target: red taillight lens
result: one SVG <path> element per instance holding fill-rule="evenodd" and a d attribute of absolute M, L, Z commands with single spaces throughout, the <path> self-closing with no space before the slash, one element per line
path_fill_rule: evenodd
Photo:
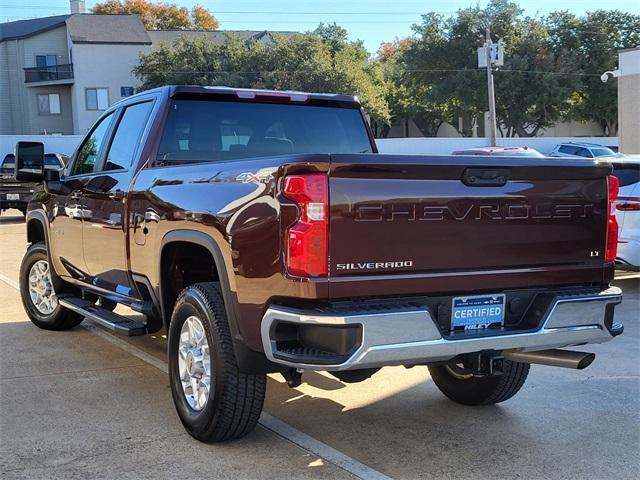
<path fill-rule="evenodd" d="M 608 208 L 607 235 L 605 261 L 608 262 L 614 262 L 617 256 L 618 240 L 618 226 L 615 214 L 615 207 L 614 205 L 619 193 L 619 181 L 617 177 L 613 176 L 608 176 Z"/>
<path fill-rule="evenodd" d="M 284 196 L 294 201 L 298 206 L 301 212 L 298 222 L 291 227 L 286 233 L 287 245 L 287 269 L 292 275 L 308 277 L 318 277 L 327 275 L 328 263 L 328 178 L 326 174 L 302 174 L 285 177 L 284 185 Z"/>

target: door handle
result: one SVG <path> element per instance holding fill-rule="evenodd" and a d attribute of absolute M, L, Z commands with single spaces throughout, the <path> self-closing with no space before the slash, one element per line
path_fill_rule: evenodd
<path fill-rule="evenodd" d="M 157 213 L 151 210 L 147 210 L 145 213 L 144 218 L 145 222 L 159 222 L 161 218 L 160 217 Z"/>
<path fill-rule="evenodd" d="M 462 182 L 468 186 L 476 186 L 480 187 L 484 186 L 488 187 L 493 186 L 504 186 L 510 178 L 511 168 L 474 167 L 466 168 L 462 177 Z"/>
<path fill-rule="evenodd" d="M 160 215 L 155 212 L 151 210 L 147 210 L 144 214 L 138 213 L 133 214 L 132 219 L 132 224 L 133 228 L 145 227 L 147 223 L 152 222 L 158 223 L 161 219 Z"/>
<path fill-rule="evenodd" d="M 80 200 L 82 196 L 80 192 L 80 191 L 75 190 L 77 191 L 73 191 L 70 196 L 70 199 L 75 200 Z"/>
<path fill-rule="evenodd" d="M 133 228 L 136 229 L 142 227 L 144 222 L 144 217 L 143 215 L 139 213 L 134 213 L 136 214 L 133 214 L 131 223 Z"/>

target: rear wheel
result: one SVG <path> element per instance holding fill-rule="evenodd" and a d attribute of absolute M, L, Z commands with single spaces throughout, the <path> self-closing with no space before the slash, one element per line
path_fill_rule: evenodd
<path fill-rule="evenodd" d="M 237 365 L 222 296 L 217 282 L 195 284 L 183 290 L 176 303 L 170 324 L 168 342 L 170 383 L 174 402 L 179 416 L 187 431 L 199 441 L 216 442 L 240 438 L 253 430 L 257 424 L 263 405 L 266 386 L 266 374 L 251 375 L 240 372 Z"/>
<path fill-rule="evenodd" d="M 488 405 L 502 402 L 511 398 L 521 389 L 528 375 L 530 364 L 503 360 L 503 373 L 499 375 L 482 377 L 475 376 L 462 364 L 432 365 L 428 366 L 433 381 L 443 394 L 455 402 L 466 405 Z"/>
<path fill-rule="evenodd" d="M 20 290 L 22 302 L 25 310 L 33 323 L 40 328 L 48 330 L 65 330 L 75 327 L 83 321 L 82 316 L 63 307 L 59 303 L 52 283 L 46 245 L 42 242 L 38 242 L 29 247 L 22 261 L 20 272 Z"/>

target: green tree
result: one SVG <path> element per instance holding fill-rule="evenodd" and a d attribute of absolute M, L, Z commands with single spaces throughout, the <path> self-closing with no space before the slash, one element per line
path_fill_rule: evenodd
<path fill-rule="evenodd" d="M 134 69 L 134 73 L 142 82 L 143 89 L 170 84 L 222 85 L 339 93 L 357 95 L 372 118 L 379 122 L 387 123 L 391 117 L 385 95 L 385 84 L 381 65 L 369 59 L 369 55 L 360 42 L 348 42 L 345 37 L 338 41 L 335 37 L 326 38 L 316 33 L 307 33 L 298 35 L 274 35 L 272 42 L 244 42 L 231 35 L 225 45 L 216 45 L 204 38 L 180 38 L 173 44 L 141 56 L 139 63 Z"/>
<path fill-rule="evenodd" d="M 507 0 L 491 0 L 486 8 L 473 7 L 460 10 L 450 18 L 434 13 L 423 15 L 421 23 L 414 26 L 415 38 L 409 48 L 395 49 L 387 45 L 379 53 L 380 60 L 385 66 L 386 79 L 389 83 L 389 100 L 394 116 L 412 115 L 415 122 L 429 136 L 442 120 L 458 127 L 457 118 L 465 119 L 461 133 L 468 136 L 471 132 L 468 126 L 479 119 L 488 108 L 486 89 L 486 72 L 477 68 L 477 48 L 483 44 L 486 26 L 490 26 L 493 40 L 503 39 L 505 47 L 505 65 L 495 72 L 496 106 L 499 127 L 506 136 L 532 136 L 562 120 L 575 118 L 586 121 L 594 120 L 600 124 L 605 134 L 615 135 L 617 128 L 616 82 L 601 83 L 600 73 L 615 69 L 618 49 L 640 45 L 640 16 L 616 11 L 595 11 L 581 18 L 567 12 L 556 12 L 541 18 L 526 17 L 516 4 Z"/>
<path fill-rule="evenodd" d="M 448 18 L 433 13 L 424 15 L 421 24 L 414 26 L 416 40 L 403 55 L 406 72 L 404 82 L 415 92 L 424 108 L 421 114 L 423 125 L 438 125 L 438 120 L 447 121 L 458 128 L 457 117 L 465 119 L 461 135 L 471 135 L 469 125 L 478 122 L 488 107 L 486 88 L 486 72 L 477 67 L 477 48 L 483 44 L 486 27 L 490 26 L 494 41 L 501 39 L 505 46 L 505 66 L 495 74 L 497 120 L 505 135 L 532 136 L 543 128 L 553 125 L 568 109 L 567 102 L 575 87 L 568 76 L 559 76 L 560 70 L 571 66 L 549 50 L 547 29 L 537 20 L 523 16 L 522 10 L 514 3 L 504 0 L 493 0 L 485 8 L 475 7 L 459 10 L 456 15 Z M 424 133 L 433 133 L 428 127 Z"/>
<path fill-rule="evenodd" d="M 498 120 L 498 126 L 504 136 L 511 136 L 527 137 L 536 136 L 541 130 L 552 126 L 559 120 L 567 117 L 572 107 L 573 94 L 579 87 L 579 66 L 574 52 L 554 49 L 550 43 L 550 35 L 545 25 L 539 21 L 531 18 L 524 18 L 515 25 L 515 35 L 510 36 L 505 49 L 505 67 L 495 72 L 496 101 L 496 113 Z"/>
<path fill-rule="evenodd" d="M 194 6 L 190 12 L 188 8 L 169 3 L 156 3 L 146 0 L 108 0 L 95 4 L 91 11 L 96 14 L 138 14 L 145 28 L 149 30 L 191 29 L 206 30 L 216 30 L 219 26 L 219 22 L 210 11 L 199 5 Z"/>
<path fill-rule="evenodd" d="M 613 136 L 617 134 L 617 80 L 611 79 L 605 84 L 599 79 L 603 72 L 616 69 L 619 50 L 640 45 L 640 16 L 615 10 L 610 11 L 600 10 L 590 13 L 581 18 L 565 11 L 552 13 L 546 21 L 551 37 L 552 48 L 561 55 L 572 56 L 577 64 L 577 70 L 581 73 L 580 84 L 572 98 L 572 106 L 569 117 L 587 121 L 596 121 L 602 129 L 603 134 Z"/>
<path fill-rule="evenodd" d="M 318 27 L 312 32 L 321 38 L 325 44 L 329 46 L 332 52 L 336 52 L 345 46 L 349 44 L 348 39 L 348 31 L 335 23 L 329 24 L 320 23 Z"/>
<path fill-rule="evenodd" d="M 132 71 L 142 81 L 141 90 L 149 89 L 168 84 L 218 85 L 225 85 L 239 87 L 246 87 L 251 82 L 250 77 L 244 70 L 244 66 L 249 50 L 234 36 L 230 36 L 227 42 L 222 45 L 215 44 L 202 37 L 189 38 L 181 36 L 171 45 L 162 44 L 159 49 L 148 54 L 141 54 L 139 62 Z"/>

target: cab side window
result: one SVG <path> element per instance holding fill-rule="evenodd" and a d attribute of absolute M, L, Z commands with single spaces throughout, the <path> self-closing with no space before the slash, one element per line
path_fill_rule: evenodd
<path fill-rule="evenodd" d="M 111 144 L 103 170 L 108 171 L 126 169 L 130 167 L 139 141 L 146 124 L 153 105 L 151 101 L 132 105 L 126 108 L 119 123 Z"/>
<path fill-rule="evenodd" d="M 106 138 L 114 114 L 109 114 L 100 121 L 94 128 L 90 135 L 81 146 L 76 159 L 71 175 L 80 175 L 94 172 L 93 171 L 102 146 Z"/>

